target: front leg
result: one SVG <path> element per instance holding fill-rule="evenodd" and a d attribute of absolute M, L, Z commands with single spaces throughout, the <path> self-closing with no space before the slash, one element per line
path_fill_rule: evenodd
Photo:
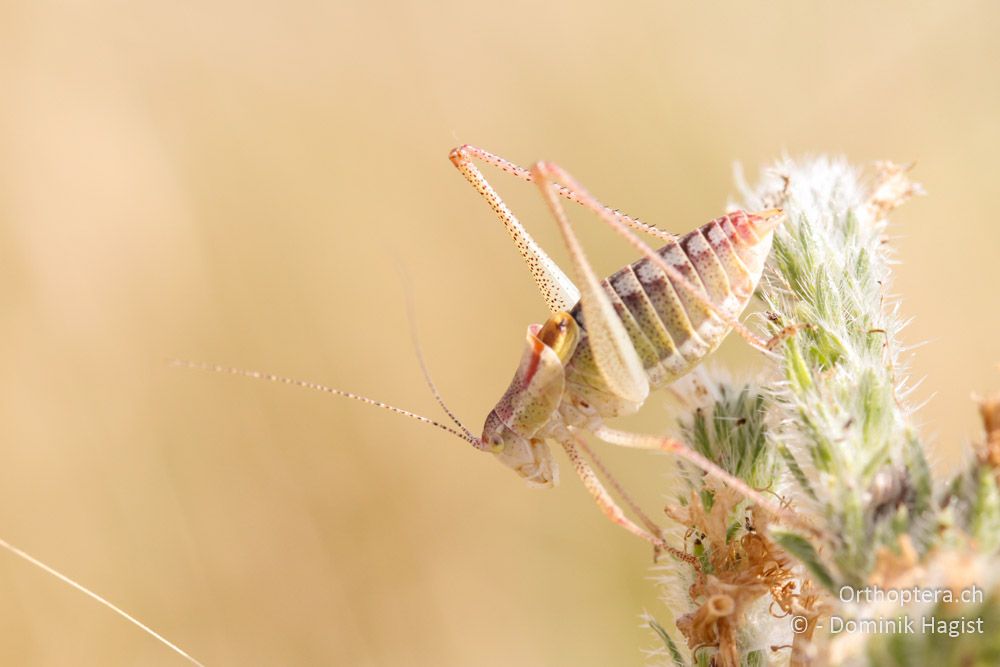
<path fill-rule="evenodd" d="M 596 437 L 607 443 L 632 448 L 662 451 L 673 454 L 689 462 L 710 476 L 731 487 L 747 499 L 777 520 L 800 529 L 813 536 L 822 536 L 822 531 L 799 514 L 780 503 L 766 497 L 759 491 L 751 487 L 741 479 L 735 476 L 684 443 L 673 438 L 622 431 L 605 426 L 601 426 L 593 432 Z"/>
<path fill-rule="evenodd" d="M 566 441 L 559 441 L 565 450 L 584 486 L 595 501 L 602 513 L 611 521 L 636 536 L 653 545 L 655 561 L 662 552 L 668 552 L 680 560 L 696 565 L 698 561 L 695 557 L 669 545 L 659 536 L 659 528 L 654 526 L 657 534 L 644 529 L 631 521 L 605 488 L 596 474 L 576 448 L 572 442 Z"/>

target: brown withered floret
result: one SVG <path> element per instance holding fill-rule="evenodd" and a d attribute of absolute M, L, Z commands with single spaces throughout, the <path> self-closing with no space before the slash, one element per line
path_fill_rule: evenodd
<path fill-rule="evenodd" d="M 748 519 L 741 528 L 742 535 L 730 531 L 734 513 L 743 499 L 737 492 L 707 479 L 706 490 L 714 496 L 710 509 L 706 510 L 700 496 L 693 491 L 686 506 L 670 506 L 665 509 L 669 516 L 688 527 L 690 533 L 698 535 L 706 554 L 707 568 L 696 572 L 695 581 L 689 590 L 690 599 L 699 605 L 695 610 L 680 617 L 676 623 L 693 652 L 707 647 L 718 649 L 711 663 L 720 667 L 740 665 L 740 654 L 737 639 L 748 606 L 769 593 L 772 599 L 771 613 L 776 616 L 795 614 L 806 616 L 813 628 L 823 610 L 810 582 L 800 585 L 791 571 L 794 565 L 791 559 L 767 534 L 767 514 L 752 508 Z M 811 631 L 802 635 L 805 639 L 796 642 L 807 641 L 811 636 Z"/>

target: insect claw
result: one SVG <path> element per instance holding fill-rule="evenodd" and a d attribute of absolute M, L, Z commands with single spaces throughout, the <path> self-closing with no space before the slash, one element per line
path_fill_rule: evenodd
<path fill-rule="evenodd" d="M 764 219 L 769 219 L 783 214 L 783 209 L 779 207 L 775 207 L 751 214 Z"/>
<path fill-rule="evenodd" d="M 778 347 L 781 343 L 795 335 L 800 331 L 804 330 L 813 331 L 817 329 L 816 325 L 811 323 L 801 323 L 787 326 L 773 336 L 767 341 L 766 346 L 767 351 L 772 351 Z"/>
<path fill-rule="evenodd" d="M 764 233 L 776 227 L 784 221 L 786 217 L 782 208 L 776 207 L 751 214 L 758 217 L 762 221 L 758 223 L 758 226 Z"/>

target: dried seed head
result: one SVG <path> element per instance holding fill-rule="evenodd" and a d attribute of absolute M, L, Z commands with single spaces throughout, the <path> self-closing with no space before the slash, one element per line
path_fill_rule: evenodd
<path fill-rule="evenodd" d="M 994 394 L 978 400 L 980 413 L 986 435 L 985 443 L 980 452 L 980 460 L 995 470 L 1000 472 L 1000 394 Z"/>

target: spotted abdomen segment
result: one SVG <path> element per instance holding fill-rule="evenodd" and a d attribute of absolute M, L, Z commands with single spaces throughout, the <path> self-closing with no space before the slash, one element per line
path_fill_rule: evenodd
<path fill-rule="evenodd" d="M 604 281 L 603 285 L 645 368 L 652 388 L 661 387 L 684 374 L 720 344 L 730 328 L 705 302 L 713 304 L 731 319 L 737 318 L 746 307 L 760 279 L 772 241 L 773 219 L 738 211 L 713 220 L 655 251 L 683 280 L 667 274 L 649 258 L 643 258 L 621 269 Z M 576 384 L 587 393 L 601 390 L 601 378 L 584 335 L 567 368 L 567 380 L 570 385 Z M 578 303 L 571 312 L 585 333 L 586 326 Z"/>

